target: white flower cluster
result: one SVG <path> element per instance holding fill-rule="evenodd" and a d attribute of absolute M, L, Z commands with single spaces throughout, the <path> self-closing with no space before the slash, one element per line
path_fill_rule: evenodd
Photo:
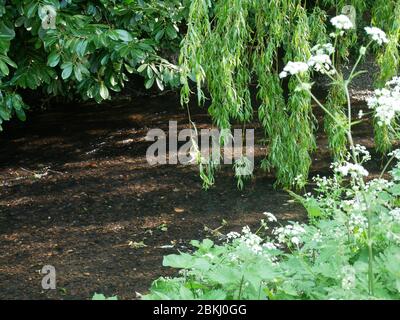
<path fill-rule="evenodd" d="M 362 146 L 358 144 L 354 146 L 353 150 L 356 155 L 360 157 L 360 161 L 363 162 L 365 162 L 371 160 L 371 156 L 369 152 L 366 148 L 365 146 Z"/>
<path fill-rule="evenodd" d="M 237 232 L 231 232 L 227 234 L 228 241 L 236 240 L 238 244 L 245 246 L 249 249 L 255 254 L 259 255 L 263 254 L 267 257 L 265 250 L 271 250 L 278 249 L 274 243 L 270 242 L 263 243 L 264 240 L 256 234 L 252 233 L 249 227 L 245 226 L 242 230 L 241 234 Z M 273 263 L 274 260 L 273 257 L 269 257 Z M 271 213 L 269 217 L 273 217 L 276 219 Z M 234 261 L 234 257 L 231 257 Z"/>
<path fill-rule="evenodd" d="M 311 50 L 312 53 L 316 55 L 326 54 L 330 56 L 331 55 L 335 52 L 335 49 L 331 43 L 326 43 L 328 44 L 318 44 L 314 46 Z"/>
<path fill-rule="evenodd" d="M 393 220 L 394 221 L 398 223 L 400 223 L 400 208 L 396 208 L 392 210 L 389 213 L 389 214 Z"/>
<path fill-rule="evenodd" d="M 389 87 L 396 87 L 400 86 L 400 77 L 394 77 L 394 78 L 389 81 L 388 81 L 386 85 Z"/>
<path fill-rule="evenodd" d="M 226 236 L 228 240 L 233 240 L 241 237 L 241 234 L 237 232 L 231 232 L 226 235 Z"/>
<path fill-rule="evenodd" d="M 279 243 L 290 244 L 300 245 L 304 241 L 300 238 L 306 231 L 303 226 L 298 223 L 294 223 L 283 227 L 281 227 L 274 229 L 273 234 L 277 236 L 277 240 Z"/>
<path fill-rule="evenodd" d="M 393 157 L 398 160 L 400 160 L 400 149 L 395 149 L 397 150 L 394 150 L 388 154 L 388 156 Z"/>
<path fill-rule="evenodd" d="M 342 288 L 346 290 L 349 290 L 354 289 L 354 288 L 356 284 L 356 273 L 355 269 L 351 266 L 345 266 L 344 268 L 343 266 L 342 273 L 343 276 L 342 281 Z"/>
<path fill-rule="evenodd" d="M 400 78 L 396 77 L 390 81 L 386 84 L 385 88 L 376 90 L 375 89 L 374 96 L 368 99 L 367 101 L 369 108 L 375 110 L 375 115 L 378 119 L 378 124 L 381 125 L 385 124 L 389 126 L 396 115 L 396 113 L 400 112 Z"/>
<path fill-rule="evenodd" d="M 339 30 L 348 30 L 353 28 L 354 26 L 350 19 L 345 15 L 339 15 L 331 19 L 331 24 Z"/>
<path fill-rule="evenodd" d="M 312 177 L 312 179 L 316 184 L 318 188 L 324 188 L 328 186 L 329 186 L 329 180 L 326 176 L 320 177 L 319 175 L 315 175 L 317 176 Z"/>
<path fill-rule="evenodd" d="M 393 185 L 393 182 L 391 182 L 385 179 L 373 179 L 366 184 L 366 190 L 368 190 L 371 194 L 375 194 L 388 188 Z"/>
<path fill-rule="evenodd" d="M 376 27 L 365 27 L 365 32 L 366 30 L 367 34 L 371 36 L 374 41 L 381 45 L 389 42 L 387 38 L 386 33 L 380 29 Z"/>
<path fill-rule="evenodd" d="M 262 238 L 251 232 L 250 228 L 248 226 L 244 226 L 242 230 L 242 234 L 240 234 L 236 232 L 232 232 L 227 235 L 228 240 L 229 239 L 239 239 L 239 242 L 247 247 L 256 254 L 258 254 L 262 252 L 262 247 L 261 243 L 263 242 Z"/>
<path fill-rule="evenodd" d="M 311 68 L 320 73 L 325 74 L 334 74 L 335 72 L 334 68 L 333 68 L 331 59 L 330 59 L 329 55 L 325 54 L 318 54 L 311 56 L 307 63 L 301 62 L 290 62 L 286 65 L 284 69 L 279 75 L 281 79 L 285 78 L 290 75 L 294 75 L 306 72 Z"/>
<path fill-rule="evenodd" d="M 350 216 L 349 223 L 349 227 L 351 231 L 352 232 L 356 234 L 360 234 L 364 232 L 367 228 L 368 226 L 368 222 L 367 218 L 360 214 L 353 214 Z"/>
<path fill-rule="evenodd" d="M 316 54 L 318 55 L 313 55 L 308 61 L 308 66 L 314 69 L 314 70 L 323 74 L 332 74 L 336 73 L 332 66 L 332 62 L 330 56 L 326 54 Z"/>
<path fill-rule="evenodd" d="M 316 233 L 313 236 L 311 240 L 315 242 L 320 243 L 323 241 L 321 230 L 318 229 Z"/>
<path fill-rule="evenodd" d="M 269 222 L 277 222 L 277 220 L 276 216 L 269 212 L 264 212 L 263 214 L 266 216 Z"/>
<path fill-rule="evenodd" d="M 340 188 L 340 184 L 338 180 L 334 177 L 330 177 L 328 178 L 325 176 L 315 175 L 312 179 L 316 184 L 319 189 L 327 189 L 325 188 L 335 189 Z"/>
<path fill-rule="evenodd" d="M 350 176 L 354 178 L 360 176 L 368 176 L 368 171 L 361 165 L 348 162 L 344 162 L 343 164 L 335 168 L 335 171 L 342 175 L 342 176 L 346 176 L 350 174 Z"/>
<path fill-rule="evenodd" d="M 294 75 L 306 72 L 307 70 L 308 72 L 308 64 L 303 62 L 294 62 L 290 61 L 285 67 L 283 71 L 282 71 L 279 76 L 282 80 L 282 78 L 286 78 L 289 75 Z"/>
<path fill-rule="evenodd" d="M 367 206 L 365 202 L 361 199 L 359 195 L 357 195 L 351 200 L 344 200 L 342 205 L 340 206 L 343 208 L 347 208 L 348 211 L 356 211 L 363 212 L 367 210 Z"/>

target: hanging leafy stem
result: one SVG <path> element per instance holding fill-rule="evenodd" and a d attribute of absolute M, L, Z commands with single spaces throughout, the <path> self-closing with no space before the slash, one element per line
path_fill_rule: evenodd
<path fill-rule="evenodd" d="M 181 91 L 181 104 L 186 106 L 189 102 L 191 92 L 189 84 L 189 79 L 196 82 L 197 86 L 197 93 L 199 106 L 205 99 L 202 87 L 205 81 L 205 72 L 203 66 L 205 63 L 205 55 L 201 49 L 210 33 L 209 10 L 211 6 L 210 0 L 194 0 L 191 5 L 189 10 L 187 34 L 186 35 L 182 42 L 179 61 L 181 73 L 181 82 L 182 86 Z"/>

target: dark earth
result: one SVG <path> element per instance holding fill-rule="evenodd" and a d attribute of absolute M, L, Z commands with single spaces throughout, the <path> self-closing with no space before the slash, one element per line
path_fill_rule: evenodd
<path fill-rule="evenodd" d="M 151 143 L 144 140 L 149 128 L 161 128 L 167 130 L 169 120 L 177 120 L 180 128 L 188 127 L 186 111 L 180 108 L 177 93 L 150 99 L 145 97 L 111 104 L 58 106 L 49 111 L 30 114 L 26 123 L 13 122 L 0 135 L 0 299 L 90 299 L 95 292 L 124 299 L 136 299 L 137 293 L 146 294 L 152 281 L 161 276 L 174 275 L 175 271 L 162 267 L 162 256 L 189 249 L 189 240 L 215 236 L 211 230 L 221 227 L 220 232 L 238 231 L 246 224 L 256 229 L 265 211 L 273 212 L 283 223 L 288 220 L 304 220 L 306 216 L 303 208 L 292 200 L 286 192 L 274 189 L 273 173 L 267 174 L 257 168 L 253 180 L 247 183 L 243 191 L 238 191 L 231 167 L 224 167 L 217 175 L 215 187 L 204 192 L 196 166 L 174 165 L 150 166 L 146 161 L 146 149 Z M 312 174 L 329 172 L 330 159 L 324 136 L 320 133 L 318 141 L 320 148 L 315 157 Z M 46 265 L 55 266 L 57 274 L 57 290 L 42 290 L 40 269 Z M 193 119 L 199 128 L 210 127 L 210 120 L 205 109 L 193 107 Z M 358 142 L 371 147 L 372 137 L 368 124 L 357 131 Z M 258 144 L 255 161 L 260 161 L 267 149 Z M 256 135 L 263 135 L 259 127 Z M 224 219 L 228 224 L 221 226 Z M 378 168 L 379 160 L 374 165 Z"/>

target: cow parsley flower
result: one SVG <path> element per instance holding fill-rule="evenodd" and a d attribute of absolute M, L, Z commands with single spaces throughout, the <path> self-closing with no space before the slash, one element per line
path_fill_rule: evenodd
<path fill-rule="evenodd" d="M 350 176 L 354 177 L 361 176 L 368 176 L 368 172 L 362 165 L 346 162 L 341 165 L 335 168 L 335 171 L 339 173 L 343 176 L 346 176 L 350 174 Z"/>
<path fill-rule="evenodd" d="M 331 43 L 326 43 L 328 44 L 318 44 L 314 46 L 311 50 L 312 53 L 317 55 L 326 54 L 330 56 L 331 55 L 335 52 L 335 48 L 334 47 Z"/>
<path fill-rule="evenodd" d="M 393 184 L 394 183 L 385 179 L 379 178 L 378 179 L 374 179 L 370 181 L 366 184 L 366 190 L 372 194 L 375 194 L 384 190 L 392 186 Z"/>
<path fill-rule="evenodd" d="M 355 288 L 356 284 L 356 274 L 355 269 L 351 266 L 344 266 L 342 270 L 343 277 L 342 280 L 342 288 L 346 290 L 350 290 Z"/>
<path fill-rule="evenodd" d="M 334 73 L 334 71 L 332 67 L 332 62 L 328 54 L 318 54 L 313 56 L 308 60 L 308 66 L 314 69 L 314 70 L 323 74 L 330 74 Z"/>
<path fill-rule="evenodd" d="M 390 125 L 398 112 L 400 112 L 400 81 L 398 77 L 394 77 L 391 81 L 387 82 L 384 88 L 382 89 L 375 90 L 374 95 L 367 100 L 368 107 L 375 110 L 375 117 L 378 118 L 378 124 L 381 125 L 385 124 Z"/>
<path fill-rule="evenodd" d="M 291 238 L 291 242 L 296 245 L 298 246 L 301 242 L 301 240 L 296 236 L 295 236 Z"/>
<path fill-rule="evenodd" d="M 315 242 L 320 243 L 322 242 L 322 235 L 321 230 L 318 229 L 314 235 L 313 236 L 311 240 Z"/>
<path fill-rule="evenodd" d="M 388 81 L 386 85 L 390 87 L 399 88 L 400 86 L 400 77 L 395 77 L 393 78 L 389 81 Z"/>
<path fill-rule="evenodd" d="M 277 222 L 277 218 L 272 213 L 268 212 L 267 212 L 262 213 L 266 216 L 269 222 Z"/>
<path fill-rule="evenodd" d="M 354 26 L 350 19 L 345 15 L 339 15 L 331 19 L 331 21 L 332 25 L 336 27 L 339 30 L 348 30 L 353 28 Z"/>
<path fill-rule="evenodd" d="M 267 250 L 276 250 L 277 248 L 275 244 L 271 242 L 267 242 L 263 244 L 263 247 Z"/>
<path fill-rule="evenodd" d="M 290 62 L 292 61 L 288 62 L 288 63 L 280 74 L 279 76 L 282 80 L 282 78 L 286 78 L 289 75 L 294 75 L 306 72 L 306 70 L 307 72 L 309 67 L 307 63 L 301 62 Z"/>
<path fill-rule="evenodd" d="M 398 208 L 391 210 L 389 213 L 389 214 L 394 221 L 400 223 L 400 208 Z"/>
<path fill-rule="evenodd" d="M 232 240 L 240 237 L 241 235 L 237 232 L 231 232 L 226 235 L 226 236 L 228 240 Z"/>
<path fill-rule="evenodd" d="M 360 214 L 353 214 L 350 216 L 349 223 L 349 229 L 356 234 L 360 234 L 364 232 L 368 227 L 368 222 L 367 218 Z"/>
<path fill-rule="evenodd" d="M 298 223 L 293 223 L 295 224 L 291 224 L 284 227 L 280 227 L 273 230 L 273 234 L 277 236 L 277 241 L 280 243 L 288 244 L 292 243 L 296 245 L 300 245 L 303 241 L 301 237 L 306 231 L 303 226 Z"/>
<path fill-rule="evenodd" d="M 371 156 L 369 152 L 365 146 L 361 146 L 360 144 L 356 144 L 353 148 L 354 153 L 361 158 L 361 162 L 365 162 L 371 160 Z"/>
<path fill-rule="evenodd" d="M 238 255 L 237 255 L 233 253 L 229 253 L 228 257 L 229 257 L 232 262 L 237 262 L 239 259 Z"/>
<path fill-rule="evenodd" d="M 381 45 L 384 43 L 388 43 L 389 42 L 387 38 L 386 33 L 380 29 L 376 27 L 365 27 L 365 32 L 366 30 L 367 34 L 371 36 L 374 41 Z"/>
<path fill-rule="evenodd" d="M 394 150 L 388 154 L 388 156 L 396 158 L 398 160 L 400 160 L 400 149 L 396 149 Z"/>

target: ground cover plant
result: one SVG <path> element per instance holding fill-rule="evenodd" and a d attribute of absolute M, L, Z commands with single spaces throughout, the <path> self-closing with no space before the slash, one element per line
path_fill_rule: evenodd
<path fill-rule="evenodd" d="M 299 82 L 294 90 L 308 96 L 316 102 L 346 135 L 348 150 L 344 157 L 332 164 L 333 175 L 329 177 L 315 177 L 317 187 L 314 193 L 294 197 L 304 205 L 309 215 L 309 224 L 294 222 L 282 226 L 274 214 L 267 212 L 258 230 L 252 232 L 248 226 L 241 231 L 228 233 L 222 243 L 217 244 L 210 240 L 193 241 L 194 253 L 184 253 L 169 255 L 164 258 L 163 266 L 180 269 L 180 276 L 173 278 L 160 278 L 154 282 L 146 299 L 361 299 L 400 299 L 400 219 L 399 194 L 400 150 L 395 150 L 389 154 L 395 163 L 387 180 L 383 178 L 389 165 L 386 166 L 379 177 L 367 180 L 369 173 L 363 166 L 372 158 L 365 147 L 354 144 L 353 129 L 361 121 L 352 119 L 352 105 L 348 85 L 363 72 L 358 70 L 358 65 L 372 45 L 385 46 L 389 41 L 385 33 L 377 27 L 365 27 L 368 44 L 360 48 L 359 57 L 348 77 L 343 79 L 331 60 L 337 48 L 329 43 L 315 46 L 313 50 L 314 54 L 306 61 L 290 61 L 280 74 L 280 78 L 293 77 Z M 379 126 L 386 126 L 392 139 L 399 139 L 399 133 L 396 121 L 399 112 L 400 90 L 400 78 L 394 76 L 368 100 L 369 112 Z M 332 110 L 318 100 L 312 93 L 312 84 L 303 76 L 309 69 L 326 75 L 346 96 L 347 115 L 345 121 L 332 114 Z M 333 38 L 338 43 L 354 25 L 346 15 L 338 15 L 330 21 L 337 28 Z"/>

